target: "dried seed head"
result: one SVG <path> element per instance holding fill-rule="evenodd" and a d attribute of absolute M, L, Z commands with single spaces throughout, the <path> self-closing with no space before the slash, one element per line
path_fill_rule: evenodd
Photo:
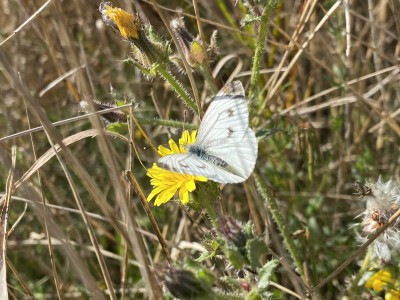
<path fill-rule="evenodd" d="M 368 187 L 362 186 L 361 190 L 357 184 L 358 190 L 362 192 L 361 196 L 366 200 L 366 210 L 360 215 L 362 218 L 361 225 L 362 231 L 360 235 L 361 242 L 363 242 L 378 229 L 386 224 L 389 220 L 400 208 L 400 182 L 395 180 L 391 180 L 384 182 L 379 178 L 377 182 L 367 184 Z M 385 262 L 390 261 L 392 252 L 400 251 L 400 219 L 398 218 L 395 222 L 380 235 L 372 244 L 373 250 L 373 256 L 378 258 Z"/>

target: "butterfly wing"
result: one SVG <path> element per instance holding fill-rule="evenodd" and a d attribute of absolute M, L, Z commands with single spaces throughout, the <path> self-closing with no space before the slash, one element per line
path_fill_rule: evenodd
<path fill-rule="evenodd" d="M 236 81 L 226 85 L 225 87 L 218 92 L 209 106 L 203 118 L 198 131 L 196 142 L 197 145 L 210 145 L 220 143 L 221 138 L 231 137 L 231 132 L 244 132 L 248 127 L 248 102 L 244 94 L 244 90 L 241 81 Z"/>
<path fill-rule="evenodd" d="M 257 157 L 258 147 L 257 141 L 254 133 L 248 126 L 248 101 L 245 97 L 243 87 L 240 81 L 236 81 L 227 85 L 219 92 L 211 103 L 203 118 L 199 128 L 196 143 L 191 147 L 189 147 L 189 153 L 181 154 L 174 154 L 158 159 L 161 167 L 177 172 L 187 174 L 204 176 L 214 181 L 222 183 L 237 183 L 245 181 L 251 174 L 254 168 Z M 191 148 L 201 149 L 202 155 L 196 155 L 196 152 L 190 152 Z"/>
<path fill-rule="evenodd" d="M 241 177 L 233 174 L 226 170 L 222 168 L 218 167 L 211 163 L 201 159 L 195 155 L 190 153 L 181 153 L 179 154 L 173 154 L 160 158 L 158 161 L 159 166 L 174 172 L 192 175 L 195 176 L 203 176 L 216 182 L 223 183 L 232 183 L 232 179 L 235 182 L 240 182 L 244 180 Z"/>
<path fill-rule="evenodd" d="M 245 96 L 243 87 L 240 81 L 236 81 L 227 85 L 218 93 L 205 114 L 199 129 L 197 139 L 195 145 L 204 149 L 207 154 L 217 157 L 223 160 L 227 163 L 226 171 L 237 176 L 232 176 L 231 180 L 227 180 L 222 183 L 236 183 L 244 181 L 250 176 L 254 168 L 257 157 L 258 145 L 254 132 L 248 126 L 249 113 L 248 110 L 248 101 Z M 207 177 L 213 180 L 213 178 Z"/>

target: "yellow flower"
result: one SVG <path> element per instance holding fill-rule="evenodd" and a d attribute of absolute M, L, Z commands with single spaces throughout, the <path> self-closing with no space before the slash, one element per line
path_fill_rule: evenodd
<path fill-rule="evenodd" d="M 116 25 L 122 37 L 127 38 L 131 38 L 138 39 L 138 30 L 140 26 L 140 22 L 138 18 L 131 14 L 125 11 L 120 8 L 113 7 L 106 3 L 101 3 L 100 10 L 103 16 L 104 21 L 109 24 L 112 23 Z"/>
<path fill-rule="evenodd" d="M 384 300 L 400 300 L 400 292 L 398 289 L 400 283 L 397 279 L 393 278 L 391 271 L 387 269 L 381 269 L 370 277 L 365 284 L 365 287 L 369 289 L 373 289 L 374 291 L 379 292 L 385 291 Z"/>
<path fill-rule="evenodd" d="M 395 290 L 391 290 L 385 294 L 385 300 L 400 300 L 400 292 Z"/>
<path fill-rule="evenodd" d="M 154 204 L 158 206 L 171 200 L 179 189 L 179 199 L 183 204 L 187 204 L 189 200 L 189 192 L 193 192 L 196 188 L 195 180 L 205 182 L 208 178 L 201 176 L 196 176 L 178 173 L 159 168 L 155 162 L 152 167 L 153 168 L 148 169 L 147 175 L 151 178 L 151 184 L 154 188 L 146 200 L 150 201 L 157 195 Z M 158 152 L 160 156 L 164 156 L 179 153 L 186 153 L 185 146 L 186 145 L 195 143 L 197 131 L 193 131 L 191 134 L 186 130 L 182 134 L 182 136 L 179 140 L 179 147 L 171 138 L 169 142 L 170 149 L 163 146 L 158 146 Z"/>
<path fill-rule="evenodd" d="M 369 278 L 365 284 L 365 288 L 372 289 L 377 292 L 381 292 L 385 286 L 391 283 L 391 273 L 384 269 L 380 270 Z"/>

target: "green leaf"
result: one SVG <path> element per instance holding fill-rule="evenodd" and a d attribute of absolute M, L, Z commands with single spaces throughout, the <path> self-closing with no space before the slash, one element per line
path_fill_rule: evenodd
<path fill-rule="evenodd" d="M 255 287 L 250 291 L 251 292 L 247 294 L 245 300 L 261 300 L 263 299 L 260 294 L 260 290 L 257 288 Z"/>
<path fill-rule="evenodd" d="M 261 21 L 261 17 L 260 16 L 256 16 L 252 14 L 246 14 L 242 20 L 241 21 L 241 25 L 244 26 L 254 22 L 258 22 Z"/>
<path fill-rule="evenodd" d="M 245 258 L 235 246 L 235 249 L 231 248 L 229 248 L 226 250 L 225 250 L 227 258 L 234 267 L 238 269 L 242 269 L 244 264 L 246 264 L 247 263 Z"/>
<path fill-rule="evenodd" d="M 272 260 L 268 262 L 267 262 L 263 267 L 258 270 L 259 277 L 258 286 L 261 290 L 263 289 L 267 289 L 267 286 L 268 288 L 270 282 L 270 278 L 273 273 L 274 269 L 278 266 L 279 262 L 276 260 Z"/>
<path fill-rule="evenodd" d="M 205 269 L 202 269 L 196 272 L 196 276 L 200 281 L 205 282 L 208 286 L 212 286 L 215 283 L 216 279 L 214 275 L 209 271 Z"/>
<path fill-rule="evenodd" d="M 123 135 L 127 135 L 128 133 L 129 132 L 127 123 L 117 122 L 113 123 L 112 123 L 108 125 L 107 124 L 106 130 L 112 132 L 117 133 Z"/>
<path fill-rule="evenodd" d="M 260 260 L 261 256 L 266 255 L 268 250 L 268 248 L 264 241 L 259 238 L 255 238 L 247 240 L 246 245 L 246 249 L 247 257 L 252 267 L 256 267 L 260 266 Z"/>
<path fill-rule="evenodd" d="M 216 251 L 209 252 L 207 251 L 205 252 L 204 252 L 196 259 L 195 260 L 195 261 L 200 262 L 201 262 L 207 259 L 215 257 L 216 253 Z"/>

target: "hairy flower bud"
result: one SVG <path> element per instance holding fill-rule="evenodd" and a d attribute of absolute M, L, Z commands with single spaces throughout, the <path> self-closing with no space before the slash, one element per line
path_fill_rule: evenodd
<path fill-rule="evenodd" d="M 184 24 L 183 18 L 174 18 L 170 23 L 171 28 L 173 33 L 177 39 L 185 57 L 185 58 L 191 67 L 195 67 L 197 65 L 201 65 L 205 59 L 205 55 L 202 43 L 199 39 L 193 37 L 193 36 L 186 28 Z"/>
<path fill-rule="evenodd" d="M 166 286 L 171 294 L 175 297 L 182 299 L 196 299 L 204 297 L 210 295 L 211 289 L 205 286 L 205 283 L 201 281 L 197 278 L 193 272 L 186 270 L 178 269 L 171 267 L 164 274 L 164 281 Z"/>

